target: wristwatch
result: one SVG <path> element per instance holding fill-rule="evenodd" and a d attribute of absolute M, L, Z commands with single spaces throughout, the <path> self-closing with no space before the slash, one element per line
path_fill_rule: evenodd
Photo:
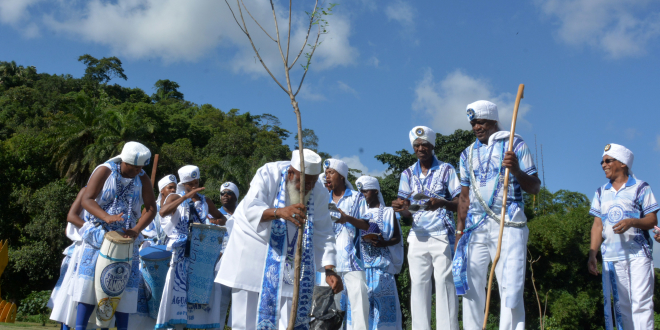
<path fill-rule="evenodd" d="M 462 235 L 464 232 L 460 230 L 456 230 L 456 234 L 458 234 Z"/>

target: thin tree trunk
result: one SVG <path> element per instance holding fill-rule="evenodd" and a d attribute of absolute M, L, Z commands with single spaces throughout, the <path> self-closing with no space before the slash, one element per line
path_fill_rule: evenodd
<path fill-rule="evenodd" d="M 301 271 L 301 260 L 304 230 L 304 225 L 298 228 L 298 238 L 296 244 L 294 264 L 295 263 L 292 305 L 289 321 L 287 326 L 287 330 L 292 330 L 294 329 L 299 301 L 299 294 Z M 301 116 L 295 96 L 290 93 L 291 102 L 297 119 L 298 141 L 300 157 L 300 198 L 301 202 L 304 202 L 305 192 L 305 170 L 302 134 Z"/>

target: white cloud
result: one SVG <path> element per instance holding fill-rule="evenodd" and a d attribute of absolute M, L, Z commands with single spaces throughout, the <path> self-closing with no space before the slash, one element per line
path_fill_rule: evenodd
<path fill-rule="evenodd" d="M 360 170 L 363 175 L 376 176 L 380 176 L 382 177 L 385 173 L 385 171 L 371 170 L 365 165 L 361 161 L 359 156 L 355 155 L 346 157 L 342 157 L 339 155 L 334 155 L 333 158 L 338 159 L 344 161 L 348 165 L 349 169 L 353 169 Z"/>
<path fill-rule="evenodd" d="M 370 65 L 375 67 L 378 68 L 380 62 L 378 58 L 374 56 L 373 56 L 367 61 L 367 65 Z"/>
<path fill-rule="evenodd" d="M 396 0 L 385 7 L 385 13 L 389 21 L 390 20 L 397 21 L 405 27 L 410 28 L 414 27 L 415 10 L 409 3 L 402 0 Z"/>
<path fill-rule="evenodd" d="M 337 81 L 339 89 L 344 92 L 349 93 L 356 97 L 357 98 L 359 98 L 359 94 L 358 93 L 355 89 L 351 87 L 347 84 L 341 81 Z"/>
<path fill-rule="evenodd" d="M 559 27 L 557 33 L 558 38 L 565 43 L 576 46 L 587 45 L 602 50 L 609 56 L 613 58 L 644 55 L 650 40 L 660 35 L 660 12 L 647 9 L 654 1 L 646 0 L 630 0 L 626 1 L 614 0 L 536 0 L 544 14 L 557 19 Z"/>
<path fill-rule="evenodd" d="M 632 140 L 641 135 L 641 133 L 635 128 L 629 128 L 625 130 L 625 136 L 628 140 Z"/>
<path fill-rule="evenodd" d="M 421 81 L 418 82 L 415 88 L 415 99 L 412 105 L 413 110 L 431 117 L 431 127 L 441 134 L 451 134 L 457 129 L 471 129 L 467 119 L 465 109 L 468 104 L 478 100 L 488 100 L 495 103 L 499 108 L 500 128 L 509 131 L 515 100 L 515 95 L 508 93 L 496 94 L 488 82 L 484 80 L 468 76 L 461 71 L 457 70 L 447 75 L 442 81 L 436 82 L 431 69 L 427 69 Z M 519 110 L 517 122 L 519 128 L 522 125 L 529 127 L 532 125 L 524 119 L 531 107 L 522 100 Z"/>
<path fill-rule="evenodd" d="M 320 92 L 316 91 L 316 90 L 310 82 L 303 84 L 299 93 L 298 96 L 301 99 L 311 101 L 325 101 L 328 99 Z"/>
<path fill-rule="evenodd" d="M 85 41 L 108 46 L 114 54 L 131 58 L 162 58 L 165 62 L 196 61 L 221 46 L 220 52 L 236 55 L 226 64 L 234 71 L 262 75 L 267 74 L 254 54 L 247 38 L 240 30 L 224 1 L 186 0 L 117 0 L 113 1 L 93 0 L 83 2 L 76 0 L 62 0 L 50 2 L 39 7 L 43 15 L 38 18 L 29 14 L 28 8 L 42 0 L 1 0 L 0 5 L 0 22 L 13 24 L 17 28 L 25 28 L 32 24 Z M 314 55 L 312 68 L 321 70 L 354 63 L 359 55 L 357 49 L 350 45 L 351 24 L 348 17 L 339 12 L 327 17 L 329 23 L 328 34 L 321 36 L 323 43 Z M 252 37 L 265 62 L 278 77 L 282 76 L 282 59 L 275 43 L 265 35 L 244 10 L 243 14 Z M 275 36 L 271 7 L 269 0 L 246 0 L 245 4 L 253 15 L 271 35 Z M 301 11 L 293 15 L 291 50 L 291 59 L 297 55 L 307 30 L 306 15 Z M 288 8 L 276 4 L 281 36 L 285 39 Z M 237 8 L 233 3 L 234 14 L 239 15 Z M 303 54 L 298 63 L 304 63 Z M 34 36 L 34 26 L 30 30 Z"/>
<path fill-rule="evenodd" d="M 0 0 L 0 22 L 11 26 L 18 30 L 25 38 L 33 38 L 39 36 L 40 33 L 39 28 L 35 23 L 29 21 L 32 16 L 30 12 L 30 8 L 35 6 L 35 5 L 44 0 Z"/>

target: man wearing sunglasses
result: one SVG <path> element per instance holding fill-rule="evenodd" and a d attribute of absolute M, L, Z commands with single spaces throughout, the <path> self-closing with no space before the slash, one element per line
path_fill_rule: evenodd
<path fill-rule="evenodd" d="M 609 182 L 598 188 L 592 201 L 590 215 L 595 216 L 591 232 L 591 244 L 589 253 L 588 268 L 591 274 L 598 275 L 596 256 L 600 246 L 603 262 L 603 272 L 602 277 L 605 300 L 604 304 L 606 329 L 612 329 L 613 320 L 617 329 L 652 329 L 654 325 L 653 293 L 654 289 L 654 273 L 651 247 L 652 243 L 649 231 L 657 225 L 657 213 L 660 208 L 648 183 L 637 179 L 632 172 L 634 156 L 630 150 L 618 144 L 608 144 L 604 150 L 601 166 Z M 612 318 L 611 294 L 613 298 L 615 318 Z"/>

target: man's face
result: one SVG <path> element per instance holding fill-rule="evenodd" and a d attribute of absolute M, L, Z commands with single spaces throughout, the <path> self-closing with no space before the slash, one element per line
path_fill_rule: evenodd
<path fill-rule="evenodd" d="M 176 191 L 176 184 L 173 182 L 164 187 L 161 191 L 160 193 L 164 196 L 166 196 L 172 193 L 175 193 Z"/>
<path fill-rule="evenodd" d="M 187 193 L 199 187 L 199 181 L 198 179 L 194 179 L 194 180 L 183 184 L 185 192 Z"/>
<path fill-rule="evenodd" d="M 626 168 L 627 166 L 619 161 L 608 155 L 604 155 L 601 164 L 601 166 L 605 173 L 606 179 L 612 179 L 618 177 L 618 176 L 626 173 Z"/>
<path fill-rule="evenodd" d="M 345 188 L 345 184 L 344 177 L 335 170 L 331 168 L 327 168 L 325 174 L 326 172 L 326 187 L 331 191 L 335 189 L 344 186 Z"/>
<path fill-rule="evenodd" d="M 300 191 L 300 172 L 295 169 L 292 166 L 289 170 L 287 179 L 295 184 L 297 190 Z M 318 175 L 305 175 L 305 195 L 312 191 L 315 185 L 318 180 Z"/>
<path fill-rule="evenodd" d="M 433 155 L 433 149 L 434 149 L 432 144 L 425 140 L 418 138 L 413 143 L 413 148 L 414 152 L 418 159 L 418 160 L 423 161 L 430 159 Z"/>
<path fill-rule="evenodd" d="M 372 204 L 378 202 L 378 190 L 374 189 L 369 189 L 371 190 L 361 190 L 361 192 L 365 197 L 366 200 L 368 204 Z"/>
<path fill-rule="evenodd" d="M 134 178 L 139 174 L 143 167 L 144 166 L 139 166 L 133 165 L 123 162 L 122 161 L 120 166 L 121 168 L 121 175 L 126 178 Z"/>
<path fill-rule="evenodd" d="M 224 189 L 226 190 L 221 191 L 221 199 L 222 205 L 235 205 L 237 200 L 237 199 L 233 191 L 229 189 Z"/>
<path fill-rule="evenodd" d="M 487 142 L 489 137 L 498 130 L 498 126 L 496 121 L 483 119 L 475 119 L 470 122 L 473 131 L 480 142 L 485 143 Z"/>

